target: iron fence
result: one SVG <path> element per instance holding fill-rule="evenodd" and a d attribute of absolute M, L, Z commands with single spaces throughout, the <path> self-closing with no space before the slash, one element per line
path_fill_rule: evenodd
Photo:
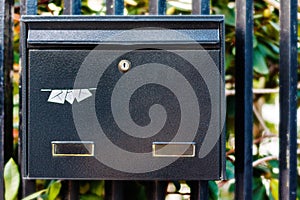
<path fill-rule="evenodd" d="M 280 168 L 279 187 L 279 195 L 280 199 L 296 199 L 297 179 L 297 126 L 296 121 L 297 97 L 297 0 L 282 0 L 280 6 L 280 103 L 280 147 L 279 164 Z M 235 195 L 235 199 L 252 199 L 252 130 L 253 124 L 252 115 L 253 99 L 252 101 L 253 57 L 253 1 L 249 0 L 236 0 L 236 82 L 235 135 L 236 159 L 235 176 L 236 180 Z M 0 142 L 1 149 L 0 160 L 0 171 L 3 172 L 4 165 L 12 155 L 13 150 L 12 125 L 12 85 L 11 74 L 13 62 L 13 28 L 12 15 L 13 1 L 9 0 L 1 0 L 0 5 L 0 108 L 0 131 L 1 135 Z M 105 199 L 123 200 L 122 189 L 126 181 L 106 181 L 105 187 L 106 193 Z M 148 199 L 164 199 L 164 189 L 167 183 L 163 181 L 146 181 Z M 191 199 L 208 199 L 208 181 L 193 181 L 191 184 Z M 106 0 L 106 15 L 123 15 L 124 4 L 124 0 Z M 37 15 L 38 0 L 21 0 L 21 14 L 26 15 Z M 166 11 L 166 0 L 150 0 L 149 5 L 149 13 L 153 15 L 164 15 Z M 65 0 L 63 14 L 68 15 L 76 15 L 80 14 L 81 6 L 80 0 Z M 192 5 L 192 14 L 209 14 L 210 6 L 209 0 L 193 0 Z M 78 181 L 68 181 L 65 185 L 65 198 L 74 200 L 79 198 L 78 190 L 79 186 Z M 35 191 L 35 185 L 34 181 L 22 180 L 22 189 L 21 196 L 25 196 Z M 4 196 L 3 174 L 1 172 L 0 177 L 0 197 Z"/>

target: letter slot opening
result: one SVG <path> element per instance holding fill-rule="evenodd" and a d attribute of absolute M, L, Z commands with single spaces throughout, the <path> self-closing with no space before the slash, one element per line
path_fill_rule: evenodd
<path fill-rule="evenodd" d="M 154 142 L 152 146 L 153 152 L 153 157 L 195 157 L 195 143 L 193 142 Z"/>
<path fill-rule="evenodd" d="M 63 156 L 67 157 L 68 156 L 94 156 L 94 142 L 86 141 L 53 141 L 51 142 L 52 146 L 52 154 L 54 157 L 59 156 Z"/>

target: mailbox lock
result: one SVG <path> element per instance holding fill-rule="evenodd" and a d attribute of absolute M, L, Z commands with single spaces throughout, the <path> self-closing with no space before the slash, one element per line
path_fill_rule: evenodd
<path fill-rule="evenodd" d="M 118 65 L 118 67 L 120 71 L 125 73 L 126 72 L 130 69 L 131 63 L 130 61 L 126 60 L 121 60 Z"/>

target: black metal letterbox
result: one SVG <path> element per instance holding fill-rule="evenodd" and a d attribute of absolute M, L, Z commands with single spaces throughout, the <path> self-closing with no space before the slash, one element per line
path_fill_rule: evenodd
<path fill-rule="evenodd" d="M 23 16 L 22 23 L 22 128 L 24 172 L 25 178 L 102 179 L 118 179 L 155 180 L 174 179 L 201 180 L 222 179 L 224 167 L 224 147 L 223 130 L 225 110 L 223 72 L 224 54 L 224 25 L 222 16 L 157 16 L 105 17 L 65 16 L 57 17 Z"/>

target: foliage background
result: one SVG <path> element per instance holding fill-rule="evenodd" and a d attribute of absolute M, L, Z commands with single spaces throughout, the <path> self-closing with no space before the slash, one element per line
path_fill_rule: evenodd
<path fill-rule="evenodd" d="M 253 113 L 254 117 L 253 132 L 253 199 L 278 199 L 278 155 L 279 151 L 278 134 L 279 118 L 278 95 L 279 71 L 278 67 L 279 57 L 279 13 L 278 8 L 279 2 L 276 0 L 254 0 L 254 33 L 253 44 L 254 56 L 253 60 L 254 64 L 254 76 L 253 80 L 254 90 L 254 102 Z M 226 171 L 228 180 L 220 181 L 210 181 L 209 185 L 210 193 L 210 199 L 234 199 L 234 174 L 235 153 L 234 140 L 234 112 L 235 98 L 234 94 L 235 82 L 235 77 L 239 75 L 235 73 L 235 2 L 231 0 L 211 0 L 211 14 L 221 14 L 225 15 L 226 32 L 226 93 L 227 97 L 226 144 L 227 152 Z M 15 1 L 14 30 L 14 132 L 15 144 L 17 147 L 18 137 L 18 123 L 19 93 L 18 89 L 19 79 L 19 36 L 20 28 L 19 24 L 20 16 L 20 3 Z M 62 181 L 51 181 L 39 180 L 36 182 L 37 192 L 26 199 L 38 198 L 43 199 L 60 199 L 62 196 Z M 81 200 L 104 199 L 104 181 L 80 181 L 80 188 Z M 38 14 L 43 15 L 58 15 L 62 14 L 63 0 L 39 0 Z M 167 15 L 185 15 L 191 13 L 191 0 L 167 0 Z M 124 13 L 128 15 L 148 15 L 148 0 L 125 0 L 125 8 Z M 105 15 L 105 4 L 104 0 L 82 0 L 82 14 L 87 15 Z M 11 176 L 6 177 L 6 191 L 9 191 L 7 199 L 16 199 L 17 197 L 13 191 L 17 189 L 18 183 L 12 184 L 12 180 L 18 181 L 17 177 L 19 176 L 15 163 L 11 161 L 7 164 L 6 172 L 10 172 Z M 184 195 L 190 191 L 187 183 L 183 181 L 181 182 L 170 182 L 168 188 L 168 198 L 177 196 L 181 199 L 187 199 L 189 195 Z M 140 182 L 132 182 L 126 186 L 126 199 L 145 199 L 145 186 Z M 300 200 L 300 184 L 298 184 L 297 196 Z M 300 183 L 300 178 L 298 174 L 298 182 Z"/>

